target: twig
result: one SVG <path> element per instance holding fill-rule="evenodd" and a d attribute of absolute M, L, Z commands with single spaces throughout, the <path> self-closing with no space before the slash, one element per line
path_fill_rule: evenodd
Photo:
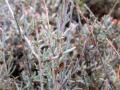
<path fill-rule="evenodd" d="M 12 15 L 12 16 L 16 23 L 19 33 L 20 36 L 23 36 L 21 34 L 19 25 L 16 18 L 12 9 L 8 1 L 9 0 L 5 0 L 6 3 L 8 7 L 10 12 Z"/>
<path fill-rule="evenodd" d="M 41 60 L 39 59 L 39 55 L 36 53 L 35 52 L 31 44 L 29 39 L 23 34 L 23 31 L 19 25 L 15 16 L 14 15 L 14 14 L 8 2 L 8 0 L 5 0 L 8 6 L 13 18 L 14 18 L 15 21 L 18 27 L 18 29 L 20 33 L 18 34 L 21 34 L 21 38 L 25 38 L 24 39 L 28 45 L 32 53 L 38 61 L 39 62 L 40 72 L 40 77 L 42 77 L 42 69 Z M 44 82 L 40 81 L 42 85 L 42 83 Z M 43 89 L 44 88 L 40 89 L 43 90 Z"/>
<path fill-rule="evenodd" d="M 117 0 L 114 5 L 112 9 L 110 11 L 108 15 L 110 16 L 113 11 L 118 3 L 119 3 L 119 0 Z"/>
<path fill-rule="evenodd" d="M 118 56 L 120 57 L 120 55 L 118 51 L 116 49 L 112 43 L 112 41 L 110 41 L 107 37 L 106 39 L 107 41 L 113 49 Z"/>

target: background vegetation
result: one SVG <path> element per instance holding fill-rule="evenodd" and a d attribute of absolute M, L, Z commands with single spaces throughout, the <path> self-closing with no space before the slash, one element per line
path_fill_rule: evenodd
<path fill-rule="evenodd" d="M 119 20 L 120 16 L 119 12 L 120 4 L 119 0 L 0 0 L 0 90 L 120 90 L 120 65 L 119 67 L 120 59 L 120 25 Z"/>

